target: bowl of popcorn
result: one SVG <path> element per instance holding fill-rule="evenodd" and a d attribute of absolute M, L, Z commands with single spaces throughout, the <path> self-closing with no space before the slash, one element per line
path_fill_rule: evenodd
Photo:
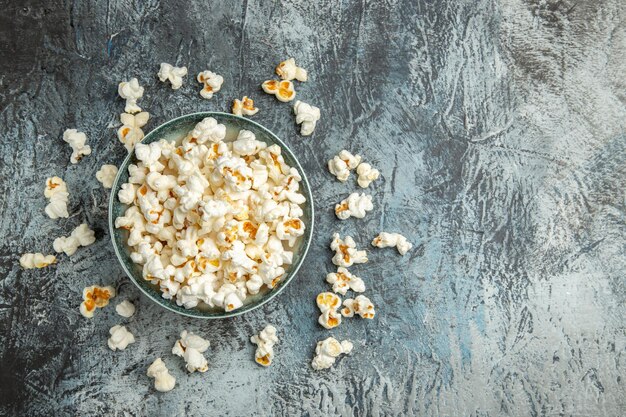
<path fill-rule="evenodd" d="M 282 291 L 295 276 L 305 257 L 311 241 L 313 226 L 313 204 L 309 184 L 297 159 L 285 144 L 269 130 L 254 122 L 231 114 L 214 112 L 200 112 L 176 118 L 156 128 L 137 144 L 121 166 L 112 188 L 109 207 L 109 226 L 116 254 L 128 276 L 147 296 L 165 308 L 183 315 L 204 318 L 221 318 L 238 315 L 261 306 Z"/>

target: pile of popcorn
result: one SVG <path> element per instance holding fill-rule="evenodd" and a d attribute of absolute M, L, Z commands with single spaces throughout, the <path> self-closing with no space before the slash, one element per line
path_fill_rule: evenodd
<path fill-rule="evenodd" d="M 123 184 L 118 196 L 121 203 L 129 205 L 124 215 L 115 219 L 115 226 L 129 230 L 128 245 L 132 248 L 131 259 L 143 267 L 143 278 L 158 286 L 164 298 L 175 300 L 178 305 L 191 309 L 201 304 L 230 311 L 240 308 L 248 296 L 277 286 L 285 275 L 285 268 L 293 262 L 292 249 L 305 230 L 301 205 L 307 200 L 300 190 L 301 177 L 296 169 L 287 165 L 278 146 L 259 141 L 251 131 L 241 130 L 234 141 L 226 141 L 226 127 L 210 117 L 198 123 L 183 139 L 179 146 L 166 140 L 134 146 L 138 163 L 129 166 L 129 182 Z"/>

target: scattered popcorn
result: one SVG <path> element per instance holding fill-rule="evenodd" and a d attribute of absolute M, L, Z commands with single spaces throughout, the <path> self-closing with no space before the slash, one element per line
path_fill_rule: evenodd
<path fill-rule="evenodd" d="M 356 249 L 356 244 L 351 236 L 347 236 L 343 241 L 338 233 L 334 233 L 330 248 L 335 251 L 335 256 L 332 258 L 332 262 L 336 265 L 342 267 L 347 268 L 356 263 L 366 263 L 368 260 L 365 249 L 360 251 Z"/>
<path fill-rule="evenodd" d="M 362 295 L 358 295 L 355 299 L 346 299 L 343 303 L 344 307 L 341 311 L 341 314 L 345 317 L 352 317 L 356 314 L 363 318 L 368 319 L 373 319 L 375 315 L 375 311 L 374 306 L 370 299 Z"/>
<path fill-rule="evenodd" d="M 233 114 L 239 116 L 251 116 L 257 113 L 259 109 L 254 107 L 254 101 L 246 96 L 244 96 L 242 100 L 235 99 L 233 102 L 232 111 Z"/>
<path fill-rule="evenodd" d="M 67 129 L 63 135 L 63 140 L 70 145 L 73 151 L 71 158 L 71 163 L 75 164 L 78 163 L 83 156 L 91 154 L 91 150 L 90 146 L 85 144 L 87 140 L 86 134 L 75 129 Z"/>
<path fill-rule="evenodd" d="M 308 136 L 312 134 L 316 126 L 317 121 L 320 119 L 320 110 L 318 107 L 312 106 L 308 104 L 301 101 L 296 101 L 294 106 L 294 110 L 296 117 L 296 123 L 301 125 L 301 135 Z"/>
<path fill-rule="evenodd" d="M 369 186 L 371 182 L 379 178 L 380 172 L 376 169 L 371 167 L 371 165 L 367 163 L 361 163 L 356 170 L 358 175 L 358 179 L 357 181 L 360 187 L 365 188 Z"/>
<path fill-rule="evenodd" d="M 108 345 L 110 349 L 114 351 L 119 350 L 124 350 L 130 344 L 134 343 L 135 341 L 133 334 L 128 331 L 125 326 L 115 325 L 110 330 L 110 337 L 108 340 Z"/>
<path fill-rule="evenodd" d="M 136 309 L 134 305 L 130 302 L 127 299 L 116 305 L 116 312 L 121 316 L 127 318 L 129 318 L 134 315 Z"/>
<path fill-rule="evenodd" d="M 222 76 L 207 70 L 206 70 L 199 73 L 197 77 L 198 82 L 204 85 L 203 89 L 200 91 L 200 95 L 206 99 L 211 99 L 215 93 L 220 90 L 224 80 Z"/>
<path fill-rule="evenodd" d="M 73 255 L 80 246 L 88 246 L 95 242 L 95 236 L 93 230 L 89 229 L 87 224 L 83 223 L 74 229 L 69 237 L 60 237 L 54 240 L 53 245 L 54 250 L 58 253 L 64 252 L 65 254 L 69 256 Z"/>
<path fill-rule="evenodd" d="M 187 75 L 187 67 L 175 67 L 167 63 L 161 63 L 159 71 L 157 75 L 161 82 L 169 81 L 173 90 L 176 90 L 181 88 L 183 81 L 183 77 Z"/>
<path fill-rule="evenodd" d="M 129 81 L 121 82 L 118 86 L 118 93 L 121 98 L 126 100 L 125 110 L 124 111 L 131 114 L 141 112 L 141 108 L 137 105 L 137 101 L 142 97 L 144 92 L 144 88 L 139 85 L 137 78 L 133 78 Z"/>
<path fill-rule="evenodd" d="M 343 182 L 347 181 L 351 170 L 356 168 L 359 164 L 361 160 L 361 156 L 357 155 L 352 155 L 348 150 L 342 150 L 339 154 L 332 159 L 328 161 L 328 168 L 331 174 L 335 176 L 339 181 Z"/>
<path fill-rule="evenodd" d="M 296 79 L 301 82 L 306 82 L 308 78 L 307 71 L 304 69 L 296 66 L 294 58 L 289 58 L 279 64 L 276 68 L 276 73 L 281 79 L 290 81 Z"/>
<path fill-rule="evenodd" d="M 345 295 L 349 289 L 355 292 L 365 292 L 365 286 L 364 281 L 360 278 L 352 274 L 345 268 L 339 267 L 336 273 L 331 273 L 327 274 L 326 281 L 333 286 L 333 292 L 340 294 Z"/>
<path fill-rule="evenodd" d="M 161 358 L 157 358 L 150 366 L 147 371 L 147 376 L 155 379 L 154 385 L 156 390 L 160 392 L 166 392 L 170 391 L 174 388 L 176 380 L 174 376 L 170 375 L 168 370 Z"/>
<path fill-rule="evenodd" d="M 284 102 L 292 101 L 295 98 L 296 94 L 292 81 L 285 81 L 267 80 L 262 85 L 262 89 L 268 94 L 274 95 L 279 101 Z"/>
<path fill-rule="evenodd" d="M 340 297 L 333 293 L 329 292 L 324 292 L 319 294 L 316 298 L 317 305 L 321 312 L 321 314 L 318 320 L 319 324 L 327 329 L 331 329 L 341 324 L 341 316 L 337 311 L 341 304 L 341 300 Z"/>
<path fill-rule="evenodd" d="M 144 134 L 142 127 L 146 125 L 150 116 L 148 112 L 139 112 L 141 113 L 134 114 L 124 113 L 120 114 L 120 118 L 122 125 L 118 130 L 118 138 L 129 152 L 133 150 L 134 146 L 144 138 Z"/>
<path fill-rule="evenodd" d="M 372 245 L 379 248 L 393 247 L 395 246 L 400 254 L 404 255 L 412 248 L 412 244 L 402 235 L 397 233 L 393 233 L 381 232 L 377 237 L 372 240 Z"/>
<path fill-rule="evenodd" d="M 363 194 L 353 193 L 344 200 L 335 206 L 335 213 L 338 218 L 342 220 L 346 220 L 350 217 L 360 218 L 364 218 L 367 212 L 373 210 L 372 196 Z"/>
<path fill-rule="evenodd" d="M 317 343 L 316 350 L 316 355 L 311 363 L 314 370 L 320 370 L 330 368 L 335 362 L 337 357 L 343 354 L 350 354 L 353 348 L 353 344 L 347 340 L 340 342 L 331 337 Z"/>
<path fill-rule="evenodd" d="M 129 182 L 122 185 L 118 195 L 120 202 L 129 205 L 124 214 L 115 220 L 115 227 L 128 230 L 127 244 L 131 247 L 131 259 L 142 267 L 143 278 L 159 288 L 163 296 L 186 308 L 207 307 L 232 311 L 242 307 L 248 296 L 275 288 L 286 276 L 286 268 L 293 263 L 293 248 L 305 232 L 301 205 L 307 200 L 300 191 L 301 177 L 297 170 L 286 164 L 279 146 L 258 141 L 252 132 L 241 130 L 235 139 L 224 142 L 227 129 L 213 118 L 206 118 L 198 123 L 182 140 L 179 145 L 164 140 L 147 144 L 137 144 L 135 151 L 138 163 L 129 166 Z"/>
<path fill-rule="evenodd" d="M 92 318 L 96 307 L 101 308 L 107 306 L 111 298 L 115 297 L 116 293 L 115 289 L 111 286 L 103 287 L 95 286 L 85 287 L 83 294 L 83 301 L 80 306 L 80 311 L 83 316 L 87 318 Z"/>
<path fill-rule="evenodd" d="M 186 367 L 188 372 L 192 373 L 196 371 L 201 372 L 206 372 L 208 369 L 208 362 L 202 353 L 206 351 L 210 345 L 210 342 L 190 332 L 183 330 L 180 335 L 180 339 L 175 344 L 172 350 L 172 353 L 184 359 L 186 363 Z"/>
<path fill-rule="evenodd" d="M 53 255 L 44 255 L 41 253 L 24 253 L 20 258 L 19 262 L 22 268 L 27 269 L 43 268 L 55 263 L 56 263 L 56 257 Z"/>
<path fill-rule="evenodd" d="M 255 354 L 255 360 L 258 364 L 266 367 L 271 365 L 274 355 L 273 347 L 278 341 L 275 327 L 271 325 L 267 325 L 259 334 L 251 337 L 251 343 L 258 345 Z"/>
<path fill-rule="evenodd" d="M 101 182 L 104 188 L 108 189 L 112 188 L 114 181 L 118 171 L 118 168 L 114 165 L 104 164 L 96 174 L 96 177 L 99 182 Z"/>
<path fill-rule="evenodd" d="M 69 215 L 67 207 L 69 196 L 66 184 L 61 178 L 55 176 L 47 179 L 46 182 L 46 187 L 44 191 L 44 196 L 49 199 L 49 203 L 45 208 L 45 212 L 51 219 L 62 218 L 68 218 Z"/>

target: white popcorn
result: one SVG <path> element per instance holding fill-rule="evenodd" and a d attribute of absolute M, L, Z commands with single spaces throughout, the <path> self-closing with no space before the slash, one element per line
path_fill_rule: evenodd
<path fill-rule="evenodd" d="M 66 237 L 60 237 L 54 240 L 53 245 L 54 250 L 58 253 L 64 252 L 65 254 L 69 256 L 73 255 L 80 246 L 88 246 L 95 242 L 95 236 L 93 230 L 89 229 L 87 224 L 83 223 L 73 230 L 70 236 Z"/>
<path fill-rule="evenodd" d="M 119 350 L 124 350 L 130 344 L 134 343 L 135 341 L 133 334 L 128 331 L 125 326 L 116 325 L 111 328 L 109 332 L 111 336 L 110 337 L 107 342 L 110 349 L 114 351 Z"/>
<path fill-rule="evenodd" d="M 226 129 L 225 125 L 218 123 L 216 119 L 212 117 L 208 117 L 197 123 L 193 130 L 191 131 L 190 136 L 195 139 L 198 143 L 202 144 L 207 142 L 218 143 L 225 139 Z"/>
<path fill-rule="evenodd" d="M 359 164 L 361 160 L 361 156 L 357 155 L 352 155 L 348 150 L 343 150 L 332 159 L 328 161 L 328 168 L 331 174 L 335 176 L 339 181 L 343 182 L 347 181 L 351 170 L 356 168 Z"/>
<path fill-rule="evenodd" d="M 101 182 L 104 188 L 108 189 L 112 188 L 114 181 L 118 171 L 118 168 L 114 165 L 104 164 L 96 174 L 96 177 L 99 182 Z"/>
<path fill-rule="evenodd" d="M 21 267 L 25 269 L 37 269 L 46 267 L 52 264 L 56 263 L 56 257 L 53 255 L 44 255 L 41 253 L 25 253 L 20 257 L 19 262 Z"/>
<path fill-rule="evenodd" d="M 276 329 L 273 325 L 268 325 L 257 335 L 255 335 L 250 338 L 251 343 L 258 345 L 255 354 L 255 360 L 258 364 L 266 367 L 271 365 L 274 355 L 273 346 L 278 342 L 278 338 L 276 334 Z"/>
<path fill-rule="evenodd" d="M 352 238 L 353 237 L 347 236 L 343 241 L 338 233 L 334 233 L 330 248 L 335 251 L 335 254 L 331 261 L 337 266 L 347 268 L 356 263 L 364 263 L 368 261 L 366 251 L 362 250 L 360 251 L 356 249 L 356 244 Z"/>
<path fill-rule="evenodd" d="M 265 93 L 275 96 L 279 101 L 284 102 L 293 101 L 291 100 L 295 99 L 296 93 L 292 81 L 286 81 L 266 80 L 261 86 Z"/>
<path fill-rule="evenodd" d="M 160 392 L 166 392 L 170 391 L 174 388 L 176 380 L 174 376 L 170 375 L 168 370 L 161 358 L 157 358 L 150 366 L 147 371 L 147 376 L 155 379 L 155 389 Z"/>
<path fill-rule="evenodd" d="M 340 342 L 331 337 L 317 343 L 316 350 L 316 355 L 311 363 L 314 370 L 320 370 L 330 368 L 335 362 L 337 357 L 343 354 L 350 354 L 353 348 L 353 344 L 347 340 Z"/>
<path fill-rule="evenodd" d="M 183 77 L 187 75 L 187 67 L 175 67 L 167 63 L 161 63 L 159 71 L 157 75 L 161 82 L 169 81 L 173 90 L 176 90 L 181 88 L 183 81 Z"/>
<path fill-rule="evenodd" d="M 345 295 L 349 289 L 355 292 L 365 292 L 365 286 L 364 281 L 360 278 L 352 274 L 345 268 L 339 267 L 336 273 L 331 273 L 327 274 L 326 281 L 333 286 L 333 292 L 340 294 Z"/>
<path fill-rule="evenodd" d="M 118 138 L 124 145 L 128 152 L 132 151 L 135 145 L 144 138 L 144 134 L 142 127 L 146 125 L 150 116 L 148 112 L 141 112 L 136 114 L 124 113 L 120 114 L 120 118 L 122 125 L 118 130 Z"/>
<path fill-rule="evenodd" d="M 356 193 L 352 193 L 344 200 L 335 206 L 335 213 L 338 218 L 342 220 L 346 220 L 350 217 L 360 218 L 364 218 L 367 212 L 373 210 L 372 196 L 368 195 Z"/>
<path fill-rule="evenodd" d="M 131 114 L 141 112 L 141 108 L 137 105 L 137 101 L 142 97 L 144 92 L 144 88 L 139 85 L 137 78 L 133 78 L 129 81 L 121 82 L 118 86 L 118 93 L 121 98 L 126 100 L 125 110 L 124 111 Z"/>
<path fill-rule="evenodd" d="M 83 301 L 80 306 L 80 311 L 83 316 L 87 318 L 92 318 L 96 308 L 102 308 L 109 304 L 109 300 L 117 295 L 114 288 L 110 286 L 102 287 L 93 285 L 83 289 Z"/>
<path fill-rule="evenodd" d="M 393 247 L 395 246 L 400 254 L 404 255 L 412 248 L 412 244 L 402 235 L 397 233 L 380 232 L 378 236 L 372 240 L 372 245 L 379 248 Z"/>
<path fill-rule="evenodd" d="M 265 149 L 268 145 L 264 142 L 256 140 L 254 133 L 246 130 L 241 130 L 232 145 L 233 151 L 236 155 L 243 156 L 256 155 L 259 151 Z M 261 164 L 257 164 L 267 171 L 265 167 Z"/>
<path fill-rule="evenodd" d="M 210 346 L 210 342 L 190 332 L 183 330 L 180 335 L 180 339 L 175 344 L 172 350 L 172 353 L 184 359 L 186 363 L 186 367 L 188 372 L 192 373 L 196 371 L 201 372 L 206 372 L 208 369 L 208 363 L 203 354 Z"/>
<path fill-rule="evenodd" d="M 362 295 L 358 295 L 355 299 L 348 299 L 344 300 L 343 304 L 344 308 L 341 310 L 341 314 L 345 317 L 352 317 L 356 314 L 363 318 L 368 319 L 373 319 L 375 315 L 375 311 L 374 306 L 370 299 Z"/>
<path fill-rule="evenodd" d="M 321 314 L 318 320 L 319 324 L 327 329 L 331 329 L 340 325 L 341 323 L 341 316 L 337 311 L 341 304 L 341 300 L 340 297 L 333 293 L 329 292 L 322 292 L 316 298 L 316 303 L 321 312 Z"/>
<path fill-rule="evenodd" d="M 306 82 L 308 78 L 307 71 L 304 69 L 297 66 L 294 58 L 289 58 L 279 64 L 276 68 L 276 73 L 281 79 L 286 80 L 292 80 L 296 79 L 301 82 Z"/>
<path fill-rule="evenodd" d="M 91 154 L 91 149 L 89 145 L 86 145 L 87 138 L 86 134 L 75 129 L 67 129 L 63 135 L 63 140 L 70 145 L 73 151 L 71 158 L 71 163 L 75 164 L 79 162 L 82 157 Z"/>
<path fill-rule="evenodd" d="M 380 172 L 376 169 L 371 167 L 371 165 L 367 163 L 361 163 L 356 170 L 358 175 L 358 179 L 357 181 L 360 187 L 365 188 L 369 186 L 371 182 L 379 178 Z"/>
<path fill-rule="evenodd" d="M 127 318 L 129 318 L 133 316 L 135 312 L 135 308 L 134 304 L 133 304 L 127 300 L 125 300 L 116 305 L 116 312 L 121 316 Z"/>
<path fill-rule="evenodd" d="M 301 125 L 301 130 L 300 132 L 302 136 L 308 136 L 312 134 L 316 126 L 317 121 L 320 119 L 320 110 L 318 107 L 312 106 L 308 104 L 301 101 L 297 101 L 294 105 L 294 110 L 296 117 L 296 123 Z"/>
<path fill-rule="evenodd" d="M 68 218 L 69 215 L 67 207 L 69 196 L 66 184 L 61 178 L 54 176 L 56 177 L 51 177 L 46 180 L 46 187 L 44 191 L 44 196 L 49 199 L 49 203 L 45 208 L 45 212 L 51 219 L 62 218 Z"/>
<path fill-rule="evenodd" d="M 129 165 L 129 182 L 122 185 L 118 195 L 120 202 L 130 205 L 122 216 L 115 219 L 115 227 L 128 230 L 127 242 L 131 249 L 130 259 L 142 266 L 142 277 L 159 288 L 163 296 L 186 308 L 218 308 L 228 312 L 242 307 L 248 296 L 277 286 L 286 275 L 286 267 L 292 263 L 294 254 L 286 246 L 295 246 L 305 230 L 301 205 L 307 200 L 299 191 L 302 178 L 296 169 L 286 164 L 280 147 L 257 140 L 253 132 L 241 130 L 235 139 L 226 138 L 226 127 L 212 118 L 206 118 L 195 125 L 178 145 L 163 140 L 147 144 L 138 143 L 134 151 L 139 162 Z"/>
<path fill-rule="evenodd" d="M 128 183 L 124 183 L 118 193 L 118 200 L 123 204 L 132 204 L 135 199 L 137 190 L 135 185 Z"/>
<path fill-rule="evenodd" d="M 232 110 L 231 110 L 234 115 L 241 116 L 251 116 L 257 113 L 259 109 L 254 107 L 254 102 L 250 97 L 244 96 L 242 100 L 236 99 L 233 101 Z"/>
<path fill-rule="evenodd" d="M 197 81 L 203 85 L 203 89 L 199 92 L 201 96 L 206 99 L 211 99 L 215 93 L 220 90 L 224 80 L 222 76 L 210 71 L 206 70 L 201 72 L 197 75 Z"/>

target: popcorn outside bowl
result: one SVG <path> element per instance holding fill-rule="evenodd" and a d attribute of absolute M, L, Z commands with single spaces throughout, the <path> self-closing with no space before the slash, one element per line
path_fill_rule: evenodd
<path fill-rule="evenodd" d="M 276 296 L 291 282 L 301 265 L 310 246 L 314 224 L 314 211 L 310 186 L 301 165 L 288 147 L 273 133 L 256 122 L 227 113 L 215 112 L 200 112 L 179 117 L 163 124 L 146 135 L 142 143 L 150 143 L 163 139 L 179 141 L 199 122 L 206 117 L 212 117 L 227 127 L 226 141 L 234 140 L 240 130 L 244 129 L 253 132 L 258 140 L 265 142 L 269 145 L 276 144 L 280 146 L 286 163 L 291 166 L 297 168 L 302 177 L 301 192 L 308 199 L 302 206 L 304 214 L 301 219 L 305 223 L 306 229 L 304 234 L 294 246 L 293 264 L 286 268 L 286 277 L 273 289 L 265 289 L 255 295 L 249 295 L 241 308 L 228 312 L 218 307 L 213 308 L 205 306 L 188 309 L 177 305 L 175 300 L 164 299 L 158 287 L 143 279 L 142 274 L 142 266 L 134 263 L 130 257 L 130 249 L 127 244 L 128 230 L 115 228 L 115 219 L 123 215 L 128 206 L 119 202 L 117 195 L 122 185 L 129 180 L 128 165 L 139 162 L 132 151 L 120 166 L 112 188 L 109 204 L 109 229 L 116 254 L 124 270 L 133 283 L 149 298 L 164 308 L 186 316 L 210 319 L 225 318 L 239 315 L 259 307 L 266 303 Z"/>

